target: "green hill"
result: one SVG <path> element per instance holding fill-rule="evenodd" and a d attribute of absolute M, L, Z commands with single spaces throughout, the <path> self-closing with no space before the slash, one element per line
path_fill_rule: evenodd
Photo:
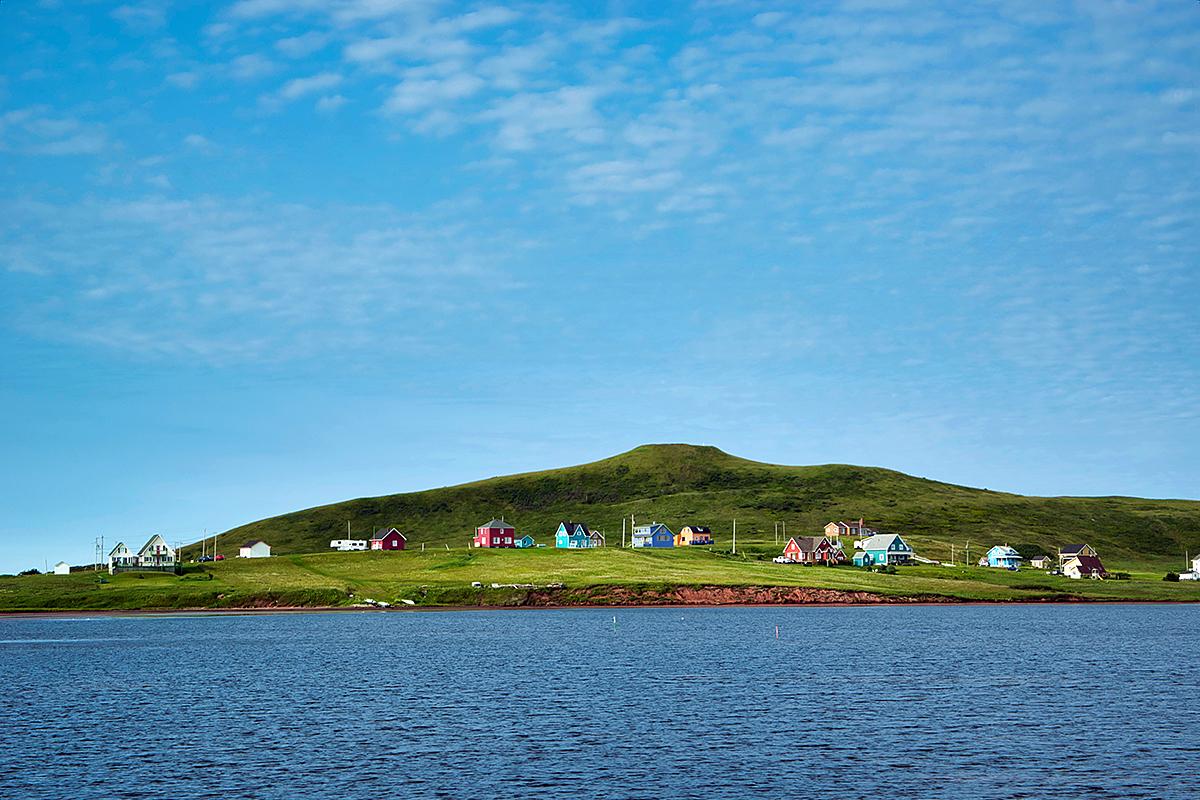
<path fill-rule="evenodd" d="M 1028 556 L 1071 542 L 1086 541 L 1098 548 L 1107 561 L 1180 565 L 1184 550 L 1200 551 L 1200 501 L 1126 498 L 1031 497 L 952 485 L 879 468 L 841 465 L 795 467 L 760 463 L 732 456 L 714 447 L 672 444 L 643 446 L 614 457 L 579 466 L 493 478 L 472 483 L 417 492 L 351 500 L 255 521 L 220 535 L 220 551 L 231 555 L 244 540 L 266 539 L 277 554 L 328 551 L 329 539 L 345 537 L 348 520 L 354 538 L 365 538 L 376 527 L 396 526 L 409 537 L 409 546 L 465 547 L 478 524 L 501 516 L 542 543 L 550 543 L 559 519 L 579 520 L 606 532 L 610 544 L 620 544 L 622 517 L 666 522 L 674 529 L 687 522 L 711 525 L 721 549 L 729 546 L 733 519 L 737 520 L 739 549 L 774 551 L 775 522 L 785 522 L 788 534 L 818 533 L 828 520 L 864 517 L 873 528 L 904 534 L 923 556 L 946 560 L 952 543 L 960 548 L 969 541 L 974 558 L 994 543 L 1011 543 Z"/>

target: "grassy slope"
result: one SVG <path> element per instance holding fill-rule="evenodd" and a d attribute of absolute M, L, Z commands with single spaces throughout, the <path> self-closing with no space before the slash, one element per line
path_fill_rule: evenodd
<path fill-rule="evenodd" d="M 662 551 L 636 551 L 611 548 L 592 551 L 559 551 L 549 548 L 526 551 L 460 550 L 392 553 L 324 553 L 191 566 L 185 576 L 123 574 L 99 584 L 97 573 L 0 578 L 0 610 L 237 607 L 260 605 L 343 605 L 368 597 L 395 603 L 405 597 L 423 605 L 452 604 L 507 604 L 520 600 L 521 591 L 470 588 L 470 583 L 564 583 L 569 590 L 614 586 L 638 587 L 691 586 L 800 586 L 867 591 L 895 595 L 941 595 L 970 600 L 1010 600 L 1077 597 L 1100 599 L 1200 601 L 1200 583 L 1163 583 L 1160 571 L 1135 572 L 1132 581 L 1073 581 L 1030 570 L 1013 573 L 979 568 L 903 567 L 897 575 L 878 575 L 851 568 L 809 568 L 730 556 L 703 548 Z"/>
<path fill-rule="evenodd" d="M 359 499 L 290 513 L 238 527 L 220 536 L 221 551 L 230 555 L 247 539 L 262 538 L 281 554 L 325 551 L 330 539 L 343 537 L 349 520 L 355 536 L 364 537 L 375 527 L 394 524 L 409 536 L 410 547 L 421 544 L 465 546 L 477 524 L 500 515 L 540 541 L 549 542 L 559 519 L 581 520 L 605 531 L 611 544 L 620 542 L 621 518 L 632 513 L 640 520 L 657 519 L 675 527 L 692 521 L 713 526 L 720 544 L 728 543 L 732 519 L 738 520 L 739 544 L 774 549 L 773 523 L 785 520 L 789 533 L 816 533 L 830 519 L 865 517 L 876 528 L 902 533 L 923 555 L 946 560 L 951 542 L 961 547 L 969 539 L 976 557 L 992 544 L 1035 545 L 1051 552 L 1062 543 L 1088 541 L 1108 560 L 1137 562 L 1178 569 L 1185 549 L 1200 551 L 1200 501 L 1123 498 L 1047 498 L 1022 496 L 945 484 L 884 469 L 843 465 L 796 467 L 763 464 L 731 456 L 715 448 L 684 445 L 650 445 L 592 464 L 504 477 L 414 493 Z"/>

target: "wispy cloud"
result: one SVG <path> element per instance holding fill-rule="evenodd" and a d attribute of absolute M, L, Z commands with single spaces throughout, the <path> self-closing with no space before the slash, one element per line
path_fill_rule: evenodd
<path fill-rule="evenodd" d="M 414 351 L 437 347 L 438 330 L 448 321 L 474 312 L 509 286 L 492 247 L 457 224 L 400 214 L 388 208 L 311 207 L 254 201 L 144 199 L 125 202 L 92 202 L 68 206 L 6 201 L 0 229 L 0 266 L 70 287 L 71 294 L 25 305 L 18 323 L 27 331 L 53 339 L 67 339 L 149 356 L 189 357 L 218 362 L 304 357 L 331 352 L 348 354 L 365 347 Z"/>

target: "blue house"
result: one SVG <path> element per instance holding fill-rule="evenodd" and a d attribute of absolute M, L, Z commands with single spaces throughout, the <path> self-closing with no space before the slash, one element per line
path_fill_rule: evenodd
<path fill-rule="evenodd" d="M 669 548 L 674 547 L 674 535 L 666 525 L 655 522 L 649 525 L 636 526 L 633 530 L 632 539 L 632 548 Z"/>
<path fill-rule="evenodd" d="M 987 552 L 985 556 L 986 565 L 990 567 L 1010 568 L 1014 569 L 1019 568 L 1023 560 L 1024 560 L 1015 549 L 1007 545 L 996 545 Z"/>
<path fill-rule="evenodd" d="M 555 538 L 555 548 L 572 549 L 602 547 L 604 543 L 604 536 L 600 532 L 590 530 L 586 524 L 566 521 L 560 523 Z"/>
<path fill-rule="evenodd" d="M 853 557 L 853 563 L 857 566 L 890 565 L 908 563 L 914 555 L 913 549 L 897 534 L 876 534 L 865 539 L 855 542 L 856 551 Z"/>
<path fill-rule="evenodd" d="M 532 536 L 526 534 L 525 536 L 515 540 L 514 545 L 518 548 L 531 548 L 535 547 L 535 541 Z"/>

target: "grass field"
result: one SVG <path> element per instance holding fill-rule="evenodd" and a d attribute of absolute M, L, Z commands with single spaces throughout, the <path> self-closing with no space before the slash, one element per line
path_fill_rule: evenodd
<path fill-rule="evenodd" d="M 831 568 L 773 564 L 763 552 L 734 555 L 707 547 L 656 551 L 607 548 L 591 551 L 450 549 L 393 553 L 371 552 L 306 554 L 188 566 L 183 575 L 76 572 L 68 576 L 44 575 L 0 578 L 0 611 L 219 608 L 350 605 L 368 598 L 395 604 L 407 598 L 420 606 L 455 605 L 521 605 L 527 593 L 524 589 L 490 589 L 490 584 L 564 584 L 563 602 L 587 602 L 602 587 L 632 587 L 651 590 L 675 587 L 800 587 L 869 592 L 889 596 L 937 596 L 969 601 L 1096 600 L 1200 602 L 1200 583 L 1164 583 L 1162 570 L 1155 563 L 1111 562 L 1108 569 L 1129 571 L 1130 581 L 1074 581 L 1028 569 L 1015 572 L 975 567 L 916 566 L 900 568 L 896 575 L 876 574 L 850 567 Z M 485 584 L 483 590 L 470 586 L 475 581 Z"/>

